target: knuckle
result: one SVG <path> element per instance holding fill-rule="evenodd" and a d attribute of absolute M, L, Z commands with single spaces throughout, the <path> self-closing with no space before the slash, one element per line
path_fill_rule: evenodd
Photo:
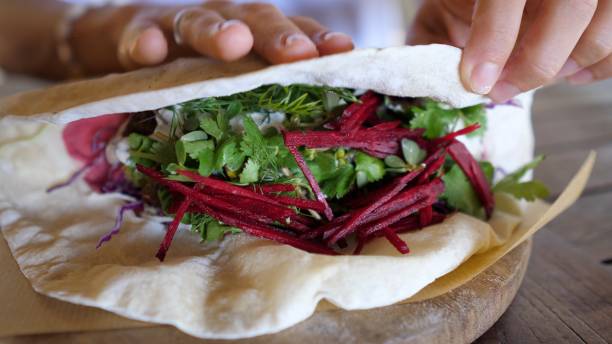
<path fill-rule="evenodd" d="M 576 54 L 578 59 L 583 59 L 589 61 L 578 61 L 590 64 L 607 56 L 612 53 L 612 40 L 607 40 L 603 37 L 599 36 L 597 37 L 589 37 L 585 38 L 581 45 L 579 50 Z"/>
<path fill-rule="evenodd" d="M 543 84 L 553 79 L 556 75 L 560 67 L 544 61 L 534 61 L 529 64 L 527 69 L 531 76 L 531 80 L 539 85 Z"/>
<path fill-rule="evenodd" d="M 595 12 L 598 4 L 598 0 L 568 0 L 568 6 L 570 6 L 574 13 L 578 15 L 588 16 L 592 16 Z M 552 1 L 558 1 L 554 0 Z"/>
<path fill-rule="evenodd" d="M 267 14 L 273 12 L 278 12 L 278 11 L 277 7 L 271 4 L 267 3 L 256 2 L 254 3 L 248 3 L 240 5 L 242 9 L 246 14 L 255 16 L 260 15 Z"/>

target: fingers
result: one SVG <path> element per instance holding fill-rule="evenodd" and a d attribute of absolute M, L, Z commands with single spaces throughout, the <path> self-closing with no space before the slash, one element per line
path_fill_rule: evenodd
<path fill-rule="evenodd" d="M 607 79 L 612 77 L 612 55 L 609 56 L 595 64 L 576 73 L 567 78 L 570 83 L 576 85 L 581 85 L 593 82 L 595 81 Z"/>
<path fill-rule="evenodd" d="M 221 13 L 224 17 L 228 18 L 241 20 L 249 26 L 254 37 L 254 50 L 271 63 L 285 63 L 320 56 L 315 44 L 296 24 L 282 14 L 275 6 L 264 3 L 256 3 L 236 5 L 231 3 L 214 3 L 204 5 L 208 7 L 212 6 Z"/>
<path fill-rule="evenodd" d="M 582 34 L 587 27 L 595 11 L 597 0 L 568 0 L 564 1 L 552 0 L 543 0 L 532 26 L 527 30 L 514 55 L 506 66 L 500 81 L 499 80 L 489 94 L 490 98 L 497 102 L 504 102 L 522 92 L 545 84 L 552 80 L 562 68 Z"/>
<path fill-rule="evenodd" d="M 515 45 L 521 23 L 525 0 L 485 0 L 477 2 L 472 23 L 472 30 L 465 47 L 460 70 L 465 86 L 474 92 L 481 94 L 488 94 L 495 84 Z"/>
<path fill-rule="evenodd" d="M 164 61 L 168 53 L 168 43 L 161 28 L 155 23 L 144 17 L 135 17 L 125 29 L 120 38 L 118 50 L 118 59 L 123 68 L 129 70 L 144 66 L 149 66 L 158 64 Z"/>
<path fill-rule="evenodd" d="M 572 54 L 559 73 L 558 77 L 565 77 L 571 75 L 604 59 L 612 53 L 612 0 L 600 0 L 597 5 L 597 10 L 595 15 L 589 26 L 580 39 Z"/>
<path fill-rule="evenodd" d="M 301 16 L 289 17 L 305 35 L 306 34 L 316 46 L 320 56 L 333 54 L 352 50 L 354 47 L 351 37 L 345 34 L 338 32 L 332 32 L 312 18 Z"/>
<path fill-rule="evenodd" d="M 252 48 L 253 44 L 253 37 L 248 26 L 238 20 L 227 20 L 217 12 L 199 7 L 193 7 L 174 11 L 163 17 L 162 21 L 170 33 L 175 29 L 174 36 L 177 43 L 190 47 L 197 52 L 205 56 L 208 56 L 225 61 L 234 61 L 248 54 Z"/>

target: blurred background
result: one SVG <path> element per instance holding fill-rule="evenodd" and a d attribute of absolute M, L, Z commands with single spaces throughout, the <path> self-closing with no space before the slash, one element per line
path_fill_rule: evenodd
<path fill-rule="evenodd" d="M 261 2 L 273 3 L 288 15 L 300 15 L 313 17 L 333 30 L 347 33 L 353 37 L 357 47 L 382 47 L 402 44 L 405 40 L 405 27 L 414 14 L 418 0 L 384 0 L 380 1 L 372 0 L 310 0 L 306 1 L 286 0 L 265 0 Z M 194 0 L 149 0 L 144 2 L 154 4 L 191 4 L 201 2 Z M 104 0 L 69 0 L 65 2 L 95 4 L 109 2 Z M 125 4 L 130 0 L 114 0 L 114 4 Z M 239 3 L 254 2 L 246 0 L 233 1 Z"/>

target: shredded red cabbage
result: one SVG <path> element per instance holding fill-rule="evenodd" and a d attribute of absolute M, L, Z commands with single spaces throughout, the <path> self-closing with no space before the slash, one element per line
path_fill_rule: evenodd
<path fill-rule="evenodd" d="M 134 211 L 136 214 L 144 210 L 144 203 L 141 201 L 135 201 L 121 206 L 117 214 L 115 224 L 113 228 L 106 234 L 100 238 L 98 243 L 95 249 L 98 249 L 106 242 L 110 241 L 113 235 L 115 235 L 119 233 L 121 227 L 123 222 L 124 214 L 127 211 Z"/>

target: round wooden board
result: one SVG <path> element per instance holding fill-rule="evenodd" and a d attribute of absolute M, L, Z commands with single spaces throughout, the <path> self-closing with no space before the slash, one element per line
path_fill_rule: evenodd
<path fill-rule="evenodd" d="M 531 239 L 517 247 L 488 269 L 466 284 L 450 292 L 435 298 L 419 302 L 394 305 L 377 309 L 358 311 L 331 310 L 318 312 L 305 321 L 280 333 L 235 341 L 213 340 L 203 340 L 191 337 L 171 327 L 161 326 L 148 328 L 17 337 L 9 339 L 8 343 L 111 343 L 115 342 L 126 343 L 140 342 L 149 343 L 164 343 L 209 344 L 213 343 L 234 344 L 326 343 L 469 343 L 476 339 L 494 324 L 509 306 L 519 288 L 526 270 L 531 248 Z"/>

